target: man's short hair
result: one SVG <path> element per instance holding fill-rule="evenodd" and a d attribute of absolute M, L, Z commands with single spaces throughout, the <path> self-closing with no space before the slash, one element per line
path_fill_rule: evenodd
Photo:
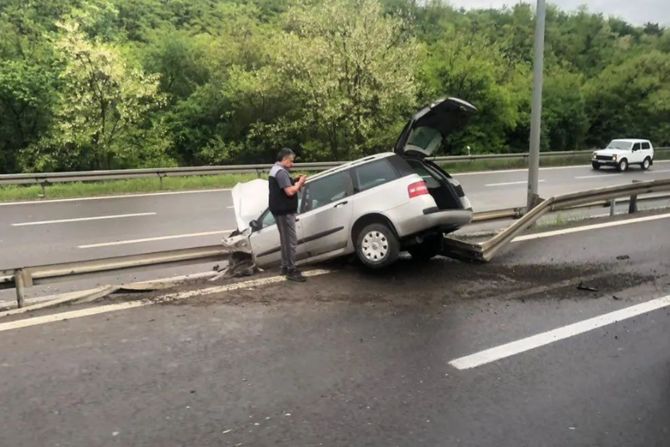
<path fill-rule="evenodd" d="M 281 162 L 282 161 L 287 157 L 291 156 L 295 157 L 295 153 L 292 149 L 285 147 L 278 152 L 277 157 L 277 161 Z"/>

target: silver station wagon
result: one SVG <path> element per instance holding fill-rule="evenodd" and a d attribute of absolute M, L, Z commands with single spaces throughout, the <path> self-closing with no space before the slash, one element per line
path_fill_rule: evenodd
<path fill-rule="evenodd" d="M 401 251 L 406 250 L 415 258 L 425 260 L 438 254 L 444 235 L 470 223 L 473 209 L 460 184 L 437 165 L 427 158 L 443 147 L 446 139 L 451 133 L 462 128 L 476 108 L 468 102 L 455 98 L 445 98 L 435 102 L 417 112 L 409 121 L 398 139 L 393 152 L 377 154 L 344 164 L 309 178 L 300 195 L 296 228 L 298 239 L 297 256 L 300 263 L 316 262 L 355 253 L 363 264 L 372 268 L 382 268 L 394 262 Z M 247 234 L 256 265 L 263 267 L 279 264 L 280 259 L 280 240 L 273 216 L 268 209 L 268 186 L 265 180 L 254 181 L 237 185 L 232 191 L 238 230 Z"/>

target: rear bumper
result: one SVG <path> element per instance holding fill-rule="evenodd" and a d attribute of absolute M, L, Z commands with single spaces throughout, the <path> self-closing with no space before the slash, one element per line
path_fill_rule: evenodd
<path fill-rule="evenodd" d="M 470 223 L 472 219 L 473 214 L 471 210 L 433 210 L 423 216 L 426 220 L 427 228 L 436 228 L 454 230 Z"/>
<path fill-rule="evenodd" d="M 455 230 L 471 222 L 473 214 L 471 210 L 441 210 L 433 206 L 424 208 L 420 212 L 410 215 L 396 216 L 391 216 L 391 220 L 395 224 L 398 235 L 402 238 L 433 229 L 447 232 Z"/>

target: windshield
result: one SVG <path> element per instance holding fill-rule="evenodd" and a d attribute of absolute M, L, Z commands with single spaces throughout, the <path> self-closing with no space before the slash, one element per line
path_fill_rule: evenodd
<path fill-rule="evenodd" d="M 631 143 L 626 141 L 617 140 L 613 140 L 608 144 L 607 149 L 614 149 L 625 150 L 630 149 L 631 145 Z"/>

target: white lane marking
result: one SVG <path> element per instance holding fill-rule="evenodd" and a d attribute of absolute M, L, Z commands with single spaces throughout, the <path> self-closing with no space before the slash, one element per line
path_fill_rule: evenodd
<path fill-rule="evenodd" d="M 607 178 L 625 175 L 628 174 L 618 173 L 603 173 L 603 174 L 583 176 L 578 176 L 574 179 L 582 179 Z M 650 175 L 658 173 L 665 173 L 670 172 L 670 169 L 666 169 L 662 170 L 656 170 L 644 171 L 637 173 L 644 175 Z"/>
<path fill-rule="evenodd" d="M 30 222 L 14 223 L 10 225 L 17 227 L 29 226 L 44 225 L 64 223 L 80 222 L 102 220 L 118 219 L 125 218 L 136 217 L 153 216 L 158 214 L 155 212 L 147 212 L 143 213 L 138 213 L 126 214 L 112 215 L 78 218 L 64 219 L 44 221 Z"/>
<path fill-rule="evenodd" d="M 515 169 L 497 170 L 481 171 L 469 172 L 457 173 L 451 174 L 455 177 L 471 175 L 477 175 L 492 174 L 501 173 L 528 172 L 527 167 L 522 169 Z M 540 168 L 540 171 L 559 170 L 571 169 L 582 168 L 589 168 L 590 170 L 590 165 L 573 165 L 569 166 L 545 167 Z M 655 161 L 655 165 L 661 163 L 670 163 L 670 160 L 661 160 Z M 655 170 L 654 170 L 656 172 L 660 172 Z"/>
<path fill-rule="evenodd" d="M 230 233 L 234 230 L 223 230 L 221 231 L 215 231 L 195 233 L 173 235 L 154 237 L 129 240 L 106 242 L 92 244 L 80 245 L 76 248 L 82 249 L 97 248 L 142 243 L 177 239 L 186 238 L 201 237 L 226 234 Z"/>
<path fill-rule="evenodd" d="M 139 301 L 130 301 L 132 302 L 120 303 L 60 313 L 25 319 L 4 323 L 0 323 L 0 332 L 33 326 L 60 321 L 78 318 L 117 311 L 130 309 L 145 306 L 151 304 L 151 302 Z"/>
<path fill-rule="evenodd" d="M 611 177 L 615 177 L 623 175 L 624 174 L 612 174 L 611 173 L 607 174 L 592 175 L 586 176 L 578 176 L 573 178 L 578 179 L 591 179 L 595 178 L 606 179 Z"/>
<path fill-rule="evenodd" d="M 54 322 L 79 318 L 135 308 L 142 307 L 162 302 L 187 299 L 196 296 L 201 296 L 273 284 L 282 282 L 287 280 L 282 276 L 275 276 L 273 277 L 264 278 L 197 290 L 166 295 L 151 301 L 147 300 L 139 300 L 122 303 L 106 305 L 48 315 L 18 320 L 4 323 L 0 323 L 0 332 L 39 325 Z M 322 269 L 303 272 L 306 277 L 315 277 L 331 273 L 331 271 Z"/>
<path fill-rule="evenodd" d="M 670 218 L 670 214 L 663 214 L 659 215 L 649 216 L 618 221 L 608 222 L 577 227 L 558 230 L 519 236 L 513 239 L 512 242 L 517 242 L 544 238 L 587 231 L 592 230 L 619 226 Z"/>
<path fill-rule="evenodd" d="M 450 361 L 449 364 L 460 370 L 475 368 L 498 360 L 512 356 L 552 343 L 603 327 L 621 321 L 670 306 L 670 295 L 581 321 L 498 346 Z"/>
<path fill-rule="evenodd" d="M 520 181 L 507 182 L 499 183 L 495 183 L 487 184 L 484 186 L 489 187 L 494 187 L 503 186 L 516 185 L 527 184 L 527 180 L 524 180 Z M 541 183 L 545 182 L 545 180 L 540 178 L 539 183 Z"/>
<path fill-rule="evenodd" d="M 0 203 L 0 207 L 5 206 L 34 205 L 56 203 L 62 203 L 84 201 L 104 200 L 115 199 L 128 199 L 146 197 L 193 194 L 227 192 L 232 190 L 228 188 L 223 188 L 221 189 L 210 189 L 200 190 L 180 191 L 153 193 L 117 195 L 94 197 L 73 198 L 63 199 L 41 200 L 14 202 L 8 202 Z"/>

